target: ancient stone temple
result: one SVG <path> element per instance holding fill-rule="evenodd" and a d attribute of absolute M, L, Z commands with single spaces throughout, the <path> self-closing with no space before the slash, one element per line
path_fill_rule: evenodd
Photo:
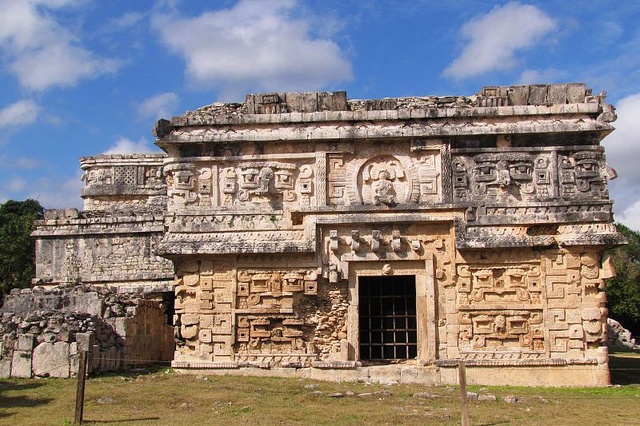
<path fill-rule="evenodd" d="M 38 283 L 52 284 L 75 281 L 174 294 L 173 317 L 177 345 L 172 366 L 178 369 L 228 373 L 301 375 L 306 377 L 436 383 L 456 383 L 456 362 L 465 360 L 470 383 L 528 385 L 603 385 L 609 383 L 606 331 L 605 280 L 614 273 L 601 253 L 623 241 L 613 225 L 607 181 L 616 175 L 606 164 L 600 141 L 613 129 L 614 109 L 581 84 L 486 87 L 476 96 L 389 98 L 374 100 L 348 100 L 344 92 L 249 94 L 243 104 L 217 103 L 156 124 L 157 144 L 167 156 L 97 156 L 80 160 L 85 173 L 84 212 L 52 211 L 35 233 L 38 238 Z"/>

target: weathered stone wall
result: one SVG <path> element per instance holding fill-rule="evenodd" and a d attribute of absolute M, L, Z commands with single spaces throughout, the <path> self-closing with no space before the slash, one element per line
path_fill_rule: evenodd
<path fill-rule="evenodd" d="M 79 285 L 49 289 L 37 287 L 31 290 L 16 290 L 6 297 L 5 303 L 1 310 L 0 335 L 2 335 L 2 346 L 0 350 L 0 376 L 29 377 L 69 377 L 77 374 L 79 351 L 87 351 L 89 355 L 89 371 L 111 371 L 138 365 L 171 360 L 173 353 L 173 328 L 167 324 L 165 311 L 158 301 L 142 299 L 139 295 L 117 294 L 105 287 L 94 287 Z"/>
<path fill-rule="evenodd" d="M 606 247 L 622 241 L 612 224 L 606 181 L 616 175 L 607 165 L 599 142 L 610 130 L 614 110 L 582 85 L 487 87 L 475 97 L 430 97 L 351 101 L 342 93 L 249 95 L 244 104 L 215 104 L 157 124 L 158 144 L 169 153 L 165 165 L 168 198 L 167 230 L 157 250 L 176 264 L 176 319 L 182 330 L 173 366 L 185 368 L 236 368 L 243 365 L 292 367 L 355 368 L 361 364 L 359 289 L 367 277 L 415 276 L 418 364 L 440 366 L 441 381 L 451 380 L 448 369 L 464 358 L 484 381 L 484 367 L 502 367 L 510 374 L 544 368 L 544 380 L 553 385 L 553 367 L 590 371 L 583 378 L 594 385 L 608 382 L 606 349 L 603 345 L 606 311 L 603 281 L 613 273 L 600 257 Z"/>
<path fill-rule="evenodd" d="M 52 284 L 81 282 L 90 283 L 128 284 L 132 282 L 145 283 L 165 290 L 172 290 L 166 283 L 173 275 L 173 265 L 168 261 L 154 254 L 154 250 L 162 236 L 162 215 L 142 217 L 124 217 L 93 219 L 82 218 L 59 220 L 44 219 L 34 233 L 37 238 L 36 249 L 38 258 L 35 282 L 39 284 Z"/>
<path fill-rule="evenodd" d="M 83 179 L 85 185 L 82 195 L 84 202 L 84 213 L 90 212 L 97 216 L 106 214 L 126 216 L 133 213 L 163 212 L 166 206 L 166 186 L 162 172 L 162 162 L 165 156 L 161 154 L 115 154 L 81 158 L 81 168 L 84 172 Z"/>
<path fill-rule="evenodd" d="M 467 360 L 469 383 L 518 384 L 607 384 L 607 351 L 603 339 L 606 321 L 604 282 L 613 272 L 602 255 L 606 248 L 625 242 L 613 225 L 607 181 L 616 175 L 607 164 L 600 142 L 613 129 L 614 109 L 582 84 L 485 87 L 478 95 L 348 100 L 345 92 L 249 94 L 243 104 L 213 104 L 156 124 L 157 145 L 166 151 L 166 157 L 106 156 L 83 159 L 85 210 L 77 219 L 64 210 L 37 229 L 39 261 L 38 278 L 53 283 L 84 279 L 150 289 L 175 286 L 176 347 L 173 365 L 178 368 L 233 371 L 244 367 L 294 371 L 340 371 L 340 377 L 356 379 L 377 374 L 366 365 L 382 362 L 402 363 L 406 381 L 454 382 L 457 359 Z M 361 351 L 361 322 L 369 319 L 361 312 L 360 291 L 375 279 L 391 283 L 393 277 L 408 277 L 411 287 L 413 354 L 405 358 L 368 359 Z M 176 279 L 169 280 L 172 261 Z"/>
<path fill-rule="evenodd" d="M 162 172 L 163 155 L 103 155 L 95 157 L 81 158 L 81 166 L 84 171 L 85 186 L 83 193 L 86 208 L 81 212 L 71 209 L 46 211 L 44 220 L 38 222 L 33 235 L 37 238 L 36 249 L 36 276 L 33 282 L 40 285 L 53 285 L 76 282 L 116 285 L 123 291 L 137 291 L 141 289 L 153 292 L 172 291 L 173 266 L 171 262 L 154 254 L 164 228 L 164 212 L 166 208 L 166 186 Z"/>

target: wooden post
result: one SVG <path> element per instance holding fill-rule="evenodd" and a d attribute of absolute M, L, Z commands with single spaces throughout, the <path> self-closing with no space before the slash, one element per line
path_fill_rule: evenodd
<path fill-rule="evenodd" d="M 466 369 L 465 364 L 463 360 L 459 360 L 458 363 L 459 383 L 460 387 L 461 407 L 461 426 L 469 426 L 470 424 L 469 414 L 467 402 L 466 377 Z"/>
<path fill-rule="evenodd" d="M 78 370 L 77 377 L 77 387 L 76 398 L 75 413 L 74 424 L 82 424 L 83 418 L 83 409 L 85 388 L 87 365 L 87 351 L 81 351 L 80 353 Z"/>

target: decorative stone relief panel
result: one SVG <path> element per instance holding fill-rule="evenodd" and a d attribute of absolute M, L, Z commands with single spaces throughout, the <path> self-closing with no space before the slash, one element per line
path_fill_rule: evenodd
<path fill-rule="evenodd" d="M 452 164 L 453 176 L 454 201 L 467 201 L 476 200 L 489 203 L 498 202 L 516 203 L 525 200 L 541 200 L 553 195 L 552 171 L 550 167 L 552 163 L 551 153 L 536 154 L 523 152 L 486 152 L 477 154 L 461 155 L 454 155 Z"/>
<path fill-rule="evenodd" d="M 81 159 L 81 167 L 84 172 L 82 179 L 85 183 L 82 193 L 84 200 L 84 215 L 88 217 L 93 216 L 105 216 L 123 213 L 131 215 L 132 211 L 139 215 L 152 212 L 163 212 L 166 208 L 166 187 L 162 173 L 163 155 L 115 154 L 117 155 L 101 155 L 94 157 L 86 157 Z"/>
<path fill-rule="evenodd" d="M 100 184 L 105 185 L 111 185 L 113 182 L 113 171 L 112 167 L 100 167 L 98 168 L 93 168 L 89 170 L 84 174 L 82 178 L 86 186 L 96 185 Z"/>
<path fill-rule="evenodd" d="M 454 201 L 481 201 L 488 204 L 496 203 L 515 204 L 525 201 L 547 201 L 560 197 L 564 199 L 586 198 L 593 199 L 607 199 L 606 180 L 615 178 L 615 171 L 606 164 L 601 150 L 565 151 L 547 151 L 527 152 L 517 151 L 507 152 L 486 149 L 478 153 L 459 153 L 453 156 L 452 166 Z"/>
<path fill-rule="evenodd" d="M 323 270 L 323 275 L 333 283 L 348 277 L 349 262 L 356 261 L 380 261 L 415 260 L 426 259 L 426 255 L 434 256 L 436 260 L 435 268 L 435 278 L 444 285 L 451 285 L 453 273 L 453 242 L 449 233 L 449 225 L 445 224 L 419 225 L 410 225 L 401 223 L 396 225 L 384 224 L 361 226 L 357 229 L 342 227 L 325 230 L 324 236 L 325 258 Z"/>
<path fill-rule="evenodd" d="M 364 149 L 356 154 L 328 154 L 327 167 L 327 203 L 331 205 L 385 205 L 391 207 L 400 204 L 435 203 L 442 202 L 441 161 L 439 149 L 411 152 L 407 146 L 390 144 L 383 149 Z M 386 151 L 390 154 L 380 154 Z"/>
<path fill-rule="evenodd" d="M 480 312 L 465 312 L 460 314 L 460 335 L 459 345 L 461 351 L 501 351 L 512 349 L 534 351 L 544 353 L 544 328 L 542 310 L 493 310 Z"/>
<path fill-rule="evenodd" d="M 545 261 L 544 268 L 546 275 L 546 295 L 549 308 L 547 313 L 549 326 L 550 351 L 563 353 L 577 350 L 582 351 L 588 348 L 597 348 L 605 333 L 606 315 L 604 288 L 604 278 L 611 275 L 601 267 L 596 253 L 592 251 L 580 252 L 563 250 L 551 254 Z"/>
<path fill-rule="evenodd" d="M 457 265 L 456 295 L 457 325 L 451 324 L 447 340 L 457 337 L 461 356 L 473 359 L 521 359 L 541 356 L 585 358 L 592 354 L 588 351 L 597 349 L 603 337 L 606 314 L 603 279 L 612 275 L 611 271 L 601 265 L 596 252 L 592 250 L 579 251 L 562 249 L 541 252 L 540 262 L 523 262 L 519 264 L 499 264 L 497 257 L 489 255 L 481 264 L 471 263 Z M 506 350 L 517 350 L 505 355 L 494 351 Z M 452 315 L 447 315 L 448 322 L 455 319 Z M 481 351 L 492 352 L 489 356 Z"/>
<path fill-rule="evenodd" d="M 457 267 L 457 275 L 458 303 L 460 309 L 476 309 L 480 307 L 486 308 L 491 306 L 518 305 L 541 305 L 542 279 L 540 267 L 536 264 L 504 265 L 493 266 L 485 265 L 468 265 L 464 264 Z"/>
<path fill-rule="evenodd" d="M 156 189 L 160 187 L 164 187 L 161 165 L 105 165 L 103 166 L 97 166 L 89 168 L 84 174 L 82 179 L 84 180 L 86 189 L 96 186 L 115 185 L 134 187 L 138 187 L 142 189 L 149 188 Z"/>
<path fill-rule="evenodd" d="M 608 199 L 608 191 L 606 187 L 606 180 L 615 177 L 615 172 L 604 161 L 604 157 L 601 151 L 585 151 L 572 152 L 560 151 L 558 156 L 558 160 L 560 187 L 560 195 L 564 198 L 572 199 L 573 198 Z"/>
<path fill-rule="evenodd" d="M 175 315 L 174 320 L 178 341 L 175 359 L 180 360 L 184 357 L 195 357 L 207 361 L 224 362 L 233 360 L 232 318 L 234 278 L 232 265 L 224 262 L 195 259 L 176 263 L 175 300 Z"/>
<path fill-rule="evenodd" d="M 271 160 L 244 161 L 240 158 L 236 162 L 199 163 L 175 163 L 167 165 L 164 170 L 167 176 L 168 192 L 173 205 L 195 205 L 212 207 L 221 206 L 244 206 L 249 207 L 263 204 L 271 208 L 282 209 L 283 204 L 310 205 L 314 194 L 314 183 L 315 175 L 313 163 L 301 163 Z"/>
<path fill-rule="evenodd" d="M 347 180 L 347 176 L 344 157 L 344 154 L 328 154 L 327 167 L 328 171 L 327 176 L 327 203 L 330 205 L 337 205 L 345 203 Z"/>
<path fill-rule="evenodd" d="M 237 275 L 236 304 L 235 314 L 236 322 L 236 350 L 238 359 L 242 361 L 269 362 L 268 363 L 306 365 L 317 356 L 313 347 L 313 327 L 294 308 L 294 302 L 304 303 L 318 294 L 318 280 L 317 271 L 313 269 L 285 269 L 281 270 L 265 269 L 239 269 Z"/>
<path fill-rule="evenodd" d="M 293 305 L 293 294 L 299 292 L 308 295 L 317 295 L 317 274 L 315 270 L 276 271 L 270 270 L 240 270 L 238 274 L 237 305 L 238 310 L 247 310 L 252 313 L 279 313 L 284 312 L 291 313 Z"/>

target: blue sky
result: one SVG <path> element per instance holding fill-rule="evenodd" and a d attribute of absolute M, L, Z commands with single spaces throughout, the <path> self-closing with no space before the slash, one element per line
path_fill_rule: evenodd
<path fill-rule="evenodd" d="M 567 0 L 516 2 L 472 0 L 447 1 L 423 0 L 148 0 L 122 1 L 70 0 L 0 0 L 0 200 L 34 198 L 47 208 L 81 207 L 79 157 L 104 153 L 157 152 L 151 132 L 157 118 L 168 118 L 216 101 L 242 101 L 246 92 L 346 90 L 350 99 L 430 95 L 473 95 L 483 86 L 531 83 L 584 82 L 597 93 L 605 91 L 618 112 L 617 130 L 604 141 L 609 162 L 620 174 L 610 185 L 617 220 L 640 230 L 640 109 L 640 2 L 596 0 L 578 2 Z"/>

